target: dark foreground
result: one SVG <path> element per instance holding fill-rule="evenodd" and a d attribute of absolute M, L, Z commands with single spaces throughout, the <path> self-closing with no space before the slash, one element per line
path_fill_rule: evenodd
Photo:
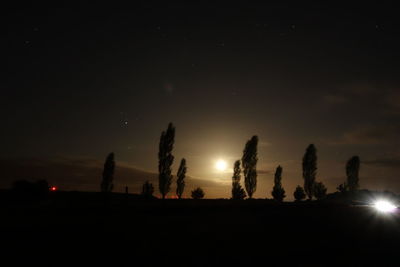
<path fill-rule="evenodd" d="M 23 263 L 33 266 L 39 264 L 55 266 L 93 266 L 99 264 L 113 266 L 400 266 L 400 216 L 395 214 L 390 216 L 379 214 L 368 207 L 356 207 L 319 203 L 285 203 L 280 205 L 267 200 L 258 200 L 233 202 L 229 200 L 165 200 L 141 200 L 133 196 L 115 195 L 106 203 L 100 194 L 84 193 L 64 193 L 60 192 L 51 196 L 48 200 L 36 202 L 3 200 L 0 205 L 1 209 L 0 227 L 1 231 L 1 262 L 11 262 L 0 266 L 19 265 Z"/>

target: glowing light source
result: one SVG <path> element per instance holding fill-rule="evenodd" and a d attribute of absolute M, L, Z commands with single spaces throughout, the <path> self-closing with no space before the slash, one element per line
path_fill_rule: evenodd
<path fill-rule="evenodd" d="M 374 203 L 374 207 L 379 211 L 385 213 L 389 213 L 394 212 L 397 208 L 394 204 L 388 201 L 384 200 L 379 200 Z"/>
<path fill-rule="evenodd" d="M 219 160 L 217 161 L 215 166 L 217 170 L 221 171 L 225 171 L 227 167 L 227 165 L 226 161 L 222 160 Z"/>
<path fill-rule="evenodd" d="M 57 191 L 57 187 L 53 186 L 51 188 L 50 186 L 50 191 L 54 191 L 52 192 Z"/>

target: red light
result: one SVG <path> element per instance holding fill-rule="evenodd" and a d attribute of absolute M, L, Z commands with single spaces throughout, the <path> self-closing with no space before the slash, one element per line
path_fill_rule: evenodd
<path fill-rule="evenodd" d="M 52 191 L 56 191 L 58 189 L 54 186 L 49 189 Z"/>

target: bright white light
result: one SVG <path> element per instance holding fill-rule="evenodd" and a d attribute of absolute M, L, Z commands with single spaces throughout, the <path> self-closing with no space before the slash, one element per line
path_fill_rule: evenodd
<path fill-rule="evenodd" d="M 215 166 L 217 170 L 221 171 L 225 171 L 227 167 L 227 165 L 226 161 L 222 160 L 219 160 L 217 161 Z"/>
<path fill-rule="evenodd" d="M 377 210 L 381 212 L 388 213 L 395 211 L 397 207 L 395 205 L 388 201 L 384 200 L 380 200 L 375 202 L 374 206 Z"/>

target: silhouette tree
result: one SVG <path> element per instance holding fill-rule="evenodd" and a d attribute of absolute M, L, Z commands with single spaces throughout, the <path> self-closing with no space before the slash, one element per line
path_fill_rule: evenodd
<path fill-rule="evenodd" d="M 348 191 L 348 186 L 346 182 L 345 182 L 341 184 L 336 188 L 340 193 L 344 193 Z"/>
<path fill-rule="evenodd" d="M 148 198 L 149 199 L 153 197 L 154 189 L 153 184 L 148 181 L 147 181 L 143 184 L 142 189 L 141 195 L 145 198 Z"/>
<path fill-rule="evenodd" d="M 315 182 L 313 186 L 313 195 L 319 200 L 325 198 L 327 190 L 327 189 L 323 183 L 321 182 Z"/>
<path fill-rule="evenodd" d="M 356 191 L 359 187 L 359 174 L 360 164 L 360 160 L 358 156 L 354 156 L 347 162 L 346 167 L 347 183 L 349 191 L 352 192 Z"/>
<path fill-rule="evenodd" d="M 278 166 L 275 173 L 274 184 L 274 185 L 273 189 L 271 193 L 274 199 L 280 202 L 282 202 L 285 197 L 285 191 L 282 186 L 281 182 L 282 178 L 282 172 L 283 170 L 281 166 Z"/>
<path fill-rule="evenodd" d="M 300 201 L 306 198 L 306 195 L 303 188 L 302 187 L 298 185 L 295 190 L 293 196 L 294 194 L 294 197 L 296 201 Z"/>
<path fill-rule="evenodd" d="M 232 199 L 241 200 L 245 198 L 246 197 L 246 193 L 245 191 L 240 184 L 241 176 L 240 160 L 236 160 L 234 164 L 234 170 L 232 178 Z"/>
<path fill-rule="evenodd" d="M 191 192 L 191 195 L 194 200 L 195 199 L 202 199 L 205 195 L 204 190 L 199 187 L 195 189 Z"/>
<path fill-rule="evenodd" d="M 172 181 L 171 167 L 173 163 L 174 157 L 172 153 L 174 143 L 175 133 L 175 128 L 172 123 L 169 123 L 167 130 L 162 132 L 160 139 L 158 156 L 159 160 L 159 166 L 158 164 L 159 172 L 159 189 L 163 200 L 170 190 L 170 188 Z"/>
<path fill-rule="evenodd" d="M 245 181 L 245 187 L 248 195 L 250 199 L 251 199 L 257 187 L 257 174 L 256 167 L 258 159 L 257 156 L 257 150 L 258 138 L 257 136 L 253 136 L 246 144 L 243 153 L 242 160 L 242 164 Z"/>
<path fill-rule="evenodd" d="M 110 193 L 113 189 L 113 181 L 115 168 L 114 153 L 110 153 L 107 157 L 104 164 L 103 174 L 102 175 L 101 192 L 106 193 Z"/>
<path fill-rule="evenodd" d="M 187 169 L 186 164 L 186 160 L 183 158 L 181 161 L 177 174 L 177 186 L 176 193 L 179 199 L 181 199 L 184 190 L 185 184 L 185 177 Z"/>
<path fill-rule="evenodd" d="M 314 145 L 310 144 L 307 148 L 305 154 L 303 158 L 302 166 L 303 168 L 304 190 L 310 200 L 312 199 L 313 195 L 313 186 L 315 182 L 317 167 L 317 160 L 316 149 Z"/>

